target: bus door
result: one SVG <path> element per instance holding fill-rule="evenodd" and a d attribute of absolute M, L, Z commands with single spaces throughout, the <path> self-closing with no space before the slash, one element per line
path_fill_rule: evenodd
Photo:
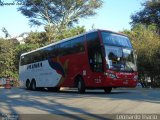
<path fill-rule="evenodd" d="M 89 77 L 88 76 L 89 80 L 89 83 L 94 86 L 102 86 L 104 78 L 102 77 L 104 77 L 103 74 L 104 73 L 103 66 L 102 53 L 102 49 L 100 45 L 100 41 L 98 36 L 98 32 L 93 32 L 95 33 L 90 33 L 86 35 L 87 43 L 88 57 L 88 61 L 91 73 Z"/>

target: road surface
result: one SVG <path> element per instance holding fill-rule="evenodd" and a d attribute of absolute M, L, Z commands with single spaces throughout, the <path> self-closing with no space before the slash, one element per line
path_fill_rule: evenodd
<path fill-rule="evenodd" d="M 99 119 L 98 115 L 107 114 L 160 114 L 160 89 L 145 89 L 141 88 L 137 89 L 113 89 L 112 93 L 110 94 L 106 94 L 102 91 L 90 90 L 88 91 L 84 94 L 78 94 L 76 90 L 62 90 L 58 93 L 54 92 L 42 91 L 30 91 L 25 89 L 17 88 L 8 89 L 0 88 L 0 113 L 15 114 L 67 114 L 71 114 L 70 118 L 75 118 L 77 117 L 73 115 L 81 115 L 79 114 L 88 115 L 92 115 L 95 119 Z"/>

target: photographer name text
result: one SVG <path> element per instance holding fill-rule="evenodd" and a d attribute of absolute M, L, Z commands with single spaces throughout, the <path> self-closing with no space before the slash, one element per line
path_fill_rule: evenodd
<path fill-rule="evenodd" d="M 25 3 L 23 2 L 17 2 L 19 1 L 15 2 L 16 1 L 10 2 L 4 2 L 0 0 L 0 6 L 7 6 L 20 5 L 25 5 Z"/>

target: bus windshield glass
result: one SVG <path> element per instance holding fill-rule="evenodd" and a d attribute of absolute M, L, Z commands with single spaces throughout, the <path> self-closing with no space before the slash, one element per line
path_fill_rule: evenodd
<path fill-rule="evenodd" d="M 118 71 L 131 72 L 137 71 L 135 57 L 133 49 L 129 39 L 125 36 L 112 33 L 104 32 L 102 32 L 102 37 L 105 49 L 106 56 L 107 68 Z"/>
<path fill-rule="evenodd" d="M 102 32 L 103 43 L 108 45 L 115 46 L 123 47 L 132 48 L 132 46 L 129 39 L 128 38 L 128 37 L 121 35 L 116 34 L 107 32 Z"/>

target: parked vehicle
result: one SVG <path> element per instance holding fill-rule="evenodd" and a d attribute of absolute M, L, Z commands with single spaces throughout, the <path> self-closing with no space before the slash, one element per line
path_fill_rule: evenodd
<path fill-rule="evenodd" d="M 21 86 L 25 87 L 28 89 L 36 90 L 36 88 L 46 88 L 50 89 L 54 91 L 58 91 L 62 87 L 77 87 L 80 93 L 84 93 L 86 89 L 103 89 L 107 93 L 111 92 L 113 87 L 136 87 L 138 75 L 137 77 L 136 56 L 134 50 L 128 37 L 122 34 L 104 30 L 97 30 L 86 33 L 51 44 L 33 51 L 22 54 L 20 58 L 19 70 L 19 74 L 21 83 Z"/>

